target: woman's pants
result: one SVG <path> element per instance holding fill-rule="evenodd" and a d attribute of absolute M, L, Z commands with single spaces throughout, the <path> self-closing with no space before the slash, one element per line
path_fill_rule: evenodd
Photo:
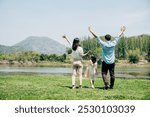
<path fill-rule="evenodd" d="M 78 77 L 79 77 L 80 85 L 82 85 L 82 76 L 83 66 L 81 62 L 82 61 L 74 61 L 73 64 L 73 68 L 72 81 L 72 85 L 75 85 L 76 79 Z"/>

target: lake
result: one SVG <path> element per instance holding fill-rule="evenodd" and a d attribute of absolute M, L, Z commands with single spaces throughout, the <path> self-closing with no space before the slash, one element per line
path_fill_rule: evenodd
<path fill-rule="evenodd" d="M 1 75 L 12 74 L 12 75 L 14 74 L 18 74 L 35 75 L 47 76 L 50 75 L 58 75 L 71 76 L 72 72 L 72 68 L 56 67 L 24 67 L 12 66 L 0 65 L 0 73 Z M 150 65 L 146 65 L 146 66 L 139 67 L 127 66 L 121 66 L 117 67 L 116 65 L 116 68 L 115 73 L 116 77 L 123 78 L 141 78 L 150 79 Z M 98 72 L 98 76 L 101 76 L 101 71 L 99 67 Z M 85 71 L 84 69 L 83 73 Z"/>

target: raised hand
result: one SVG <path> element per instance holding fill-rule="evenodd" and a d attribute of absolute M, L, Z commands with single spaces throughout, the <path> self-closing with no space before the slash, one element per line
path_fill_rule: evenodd
<path fill-rule="evenodd" d="M 63 35 L 62 38 L 63 38 L 69 43 L 70 47 L 72 44 L 69 40 L 66 35 Z"/>
<path fill-rule="evenodd" d="M 123 32 L 127 29 L 126 28 L 125 26 L 121 26 L 120 31 Z"/>
<path fill-rule="evenodd" d="M 92 31 L 90 26 L 89 25 L 88 29 L 91 34 L 96 38 L 97 38 L 97 35 Z"/>
<path fill-rule="evenodd" d="M 120 31 L 121 31 L 119 37 L 120 37 L 124 36 L 124 32 L 126 29 L 126 27 L 125 26 L 121 26 Z"/>
<path fill-rule="evenodd" d="M 91 33 L 91 26 L 89 26 L 88 29 Z"/>
<path fill-rule="evenodd" d="M 64 35 L 61 37 L 66 39 L 67 38 L 66 35 Z"/>

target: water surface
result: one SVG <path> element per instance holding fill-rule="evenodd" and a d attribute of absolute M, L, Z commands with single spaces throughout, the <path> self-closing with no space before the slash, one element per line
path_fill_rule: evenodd
<path fill-rule="evenodd" d="M 56 75 L 71 76 L 72 72 L 72 68 L 56 67 L 26 67 L 10 66 L 0 66 L 0 72 L 1 76 L 3 73 L 3 75 L 8 74 L 18 74 L 35 75 Z M 150 79 L 150 66 L 135 67 L 131 66 L 126 67 L 122 66 L 123 67 L 117 67 L 116 65 L 116 68 L 115 73 L 116 77 L 123 78 L 143 78 Z M 101 70 L 99 67 L 98 72 L 98 76 L 101 76 Z M 84 69 L 83 71 L 85 71 Z"/>

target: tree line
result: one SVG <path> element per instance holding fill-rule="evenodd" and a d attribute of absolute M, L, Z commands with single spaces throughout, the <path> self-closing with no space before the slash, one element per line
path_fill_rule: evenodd
<path fill-rule="evenodd" d="M 117 59 L 127 59 L 130 60 L 128 61 L 132 63 L 136 63 L 141 59 L 148 60 L 150 63 L 150 36 L 148 35 L 141 35 L 139 36 L 135 36 L 127 38 L 128 37 L 123 37 L 120 41 L 116 48 L 116 55 Z"/>
<path fill-rule="evenodd" d="M 135 63 L 139 62 L 140 59 L 143 59 L 148 61 L 149 63 L 150 61 L 150 36 L 148 35 L 139 35 L 141 36 L 126 37 L 122 37 L 119 42 L 115 49 L 115 53 L 116 53 L 115 55 L 117 60 L 127 60 L 131 63 Z M 97 58 L 101 58 L 102 49 L 100 45 L 98 43 L 97 45 L 96 39 L 95 39 L 88 37 L 83 37 L 81 44 L 85 52 L 90 51 L 91 54 L 96 56 Z M 104 36 L 100 37 L 105 41 Z M 114 39 L 113 37 L 112 40 Z"/>
<path fill-rule="evenodd" d="M 141 58 L 150 62 L 150 36 L 148 35 L 139 35 L 141 36 L 126 37 L 122 37 L 122 38 L 118 44 L 115 49 L 116 57 L 117 60 L 127 60 L 131 63 L 137 63 Z M 37 62 L 42 61 L 48 61 L 63 62 L 70 61 L 72 60 L 67 60 L 69 55 L 72 51 L 71 48 L 66 48 L 66 53 L 62 55 L 50 54 L 41 54 L 35 51 L 22 52 L 12 53 L 0 53 L 0 60 L 20 61 L 33 61 Z M 93 55 L 97 57 L 98 60 L 99 58 L 99 63 L 101 62 L 100 58 L 101 58 L 102 49 L 100 45 L 98 44 L 97 43 L 96 39 L 95 39 L 88 37 L 83 37 L 81 40 L 81 45 L 83 48 L 85 53 L 89 51 L 89 52 L 88 56 L 85 56 L 84 59 L 90 59 L 90 56 Z M 101 38 L 105 41 L 104 37 L 102 36 Z"/>
<path fill-rule="evenodd" d="M 15 61 L 24 61 L 22 62 L 27 61 L 33 61 L 37 62 L 42 61 L 48 61 L 59 62 L 57 61 L 62 62 L 64 62 L 66 59 L 66 54 L 61 55 L 51 54 L 39 54 L 38 52 L 34 51 L 26 51 L 28 52 L 24 52 L 10 53 L 0 53 L 0 60 L 4 60 Z"/>

